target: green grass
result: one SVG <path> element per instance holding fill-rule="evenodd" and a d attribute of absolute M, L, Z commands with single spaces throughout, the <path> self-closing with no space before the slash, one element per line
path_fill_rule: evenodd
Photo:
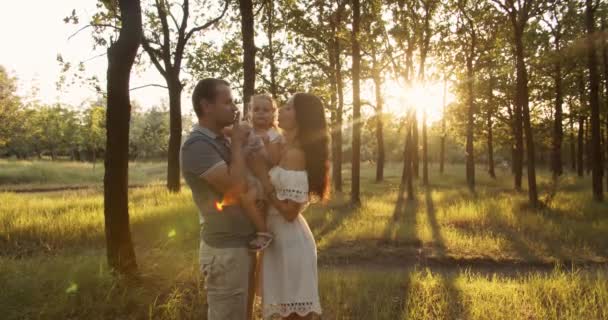
<path fill-rule="evenodd" d="M 431 169 L 431 185 L 428 189 L 417 187 L 417 200 L 395 211 L 400 167 L 395 165 L 387 167 L 387 181 L 378 184 L 373 181 L 373 167 L 363 166 L 361 208 L 347 206 L 348 195 L 335 194 L 325 208 L 315 203 L 304 213 L 318 242 L 320 266 L 320 291 L 326 319 L 608 319 L 608 275 L 605 262 L 608 258 L 608 205 L 591 202 L 590 181 L 567 176 L 560 181 L 557 193 L 545 209 L 534 211 L 526 207 L 526 194 L 512 192 L 510 177 L 504 173 L 495 182 L 479 171 L 476 195 L 466 190 L 461 167 L 450 167 L 444 177 Z M 132 231 L 143 281 L 137 284 L 127 284 L 111 277 L 105 263 L 102 194 L 96 189 L 65 192 L 26 194 L 0 193 L 0 306 L 0 314 L 9 319 L 53 319 L 60 318 L 183 319 L 204 318 L 204 295 L 197 269 L 198 219 L 188 189 L 173 195 L 158 185 L 130 190 L 130 207 Z M 591 268 L 546 271 L 536 263 L 603 263 Z M 541 195 L 544 199 L 550 183 L 547 173 L 539 175 Z M 455 264 L 470 265 L 469 272 Z"/>
<path fill-rule="evenodd" d="M 368 271 L 335 269 L 321 271 L 320 276 L 320 288 L 326 319 L 537 319 L 608 319 L 608 311 L 605 307 L 608 303 L 608 280 L 605 273 L 585 274 L 557 270 L 547 274 L 532 273 L 514 278 L 482 275 L 466 271 L 449 274 L 442 274 L 426 270 L 409 272 L 390 270 L 376 270 Z"/>
<path fill-rule="evenodd" d="M 54 188 L 88 186 L 101 186 L 103 182 L 104 169 L 103 162 L 94 164 L 86 162 L 54 161 L 41 160 L 37 161 L 7 160 L 0 159 L 0 190 L 25 190 L 35 188 Z M 165 179 L 166 171 L 166 164 L 162 162 L 132 162 L 130 165 L 130 184 L 148 184 L 161 181 Z"/>

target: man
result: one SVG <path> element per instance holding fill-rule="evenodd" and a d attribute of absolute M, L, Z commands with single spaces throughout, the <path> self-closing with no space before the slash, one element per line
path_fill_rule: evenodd
<path fill-rule="evenodd" d="M 250 287 L 249 274 L 253 262 L 247 247 L 255 232 L 254 227 L 238 202 L 238 196 L 246 184 L 245 163 L 242 146 L 249 130 L 238 124 L 239 117 L 237 108 L 234 103 L 229 85 L 226 81 L 218 79 L 205 79 L 198 82 L 192 97 L 193 107 L 198 119 L 197 123 L 182 147 L 181 156 L 183 175 L 192 192 L 193 199 L 198 208 L 201 224 L 200 267 L 206 281 L 209 320 L 243 320 L 248 318 L 248 308 Z M 230 143 L 222 133 L 222 129 L 233 124 Z"/>

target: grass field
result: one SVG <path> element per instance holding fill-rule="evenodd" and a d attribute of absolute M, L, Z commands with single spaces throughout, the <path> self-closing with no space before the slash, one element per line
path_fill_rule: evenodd
<path fill-rule="evenodd" d="M 347 205 L 348 195 L 335 194 L 326 207 L 314 204 L 304 213 L 319 244 L 320 288 L 325 319 L 608 319 L 608 205 L 592 203 L 589 180 L 567 176 L 560 180 L 555 194 L 543 210 L 533 211 L 526 207 L 526 194 L 512 192 L 511 179 L 505 172 L 495 181 L 479 172 L 477 193 L 473 194 L 466 189 L 462 167 L 453 167 L 442 177 L 432 168 L 431 187 L 417 189 L 417 200 L 396 209 L 399 166 L 388 166 L 386 182 L 373 183 L 373 167 L 364 166 L 362 184 L 362 207 L 354 209 Z M 139 319 L 202 319 L 205 311 L 204 295 L 197 269 L 198 226 L 196 212 L 187 189 L 178 194 L 169 194 L 160 185 L 131 190 L 130 201 L 132 230 L 142 276 L 142 282 L 129 284 L 109 276 L 105 263 L 102 194 L 96 189 L 62 192 L 22 194 L 0 192 L 0 222 L 0 313 L 9 319 L 36 318 Z M 547 174 L 539 177 L 542 199 L 552 186 Z M 164 168 L 159 164 L 147 164 L 151 168 Z M 49 168 L 61 172 L 66 169 Z"/>
<path fill-rule="evenodd" d="M 0 159 L 0 191 L 5 191 L 37 189 L 55 189 L 79 187 L 101 186 L 103 182 L 104 166 L 102 161 L 95 164 L 84 162 L 52 161 L 45 160 L 35 161 L 28 161 L 6 160 Z M 130 184 L 135 185 L 155 183 L 166 179 L 166 164 L 158 162 L 132 162 L 130 165 Z"/>

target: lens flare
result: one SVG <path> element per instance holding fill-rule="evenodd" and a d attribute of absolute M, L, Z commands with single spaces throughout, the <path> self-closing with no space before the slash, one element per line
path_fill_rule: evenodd
<path fill-rule="evenodd" d="M 224 205 L 222 201 L 215 201 L 215 207 L 219 212 L 223 211 L 223 209 Z"/>

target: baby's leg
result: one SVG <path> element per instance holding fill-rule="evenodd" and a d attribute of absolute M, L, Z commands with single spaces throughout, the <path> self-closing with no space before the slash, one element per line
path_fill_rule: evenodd
<path fill-rule="evenodd" d="M 264 207 L 259 206 L 256 201 L 255 203 L 247 202 L 241 202 L 242 207 L 249 218 L 253 223 L 255 227 L 257 232 L 268 232 L 268 227 L 267 229 L 265 218 Z M 257 189 L 255 184 L 249 183 L 247 192 L 251 191 L 250 188 L 254 188 Z M 262 191 L 256 190 L 253 192 L 257 192 L 258 195 Z"/>

